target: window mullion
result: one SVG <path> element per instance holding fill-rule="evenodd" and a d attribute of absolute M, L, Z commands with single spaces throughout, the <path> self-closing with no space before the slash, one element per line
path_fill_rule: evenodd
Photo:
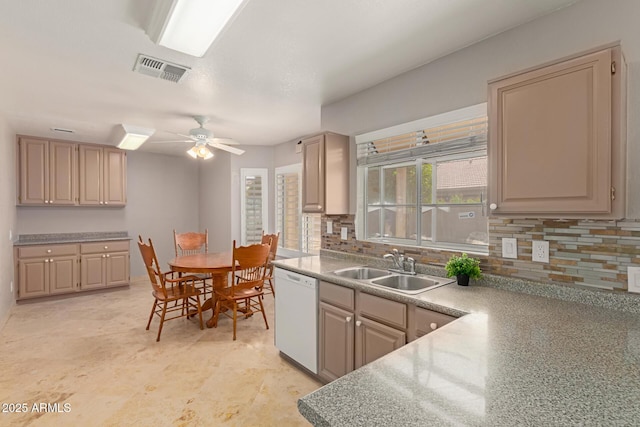
<path fill-rule="evenodd" d="M 421 199 L 422 191 L 422 166 L 423 162 L 422 159 L 417 159 L 416 164 L 416 192 L 417 190 L 416 199 L 416 243 L 419 247 L 422 243 L 422 197 Z"/>

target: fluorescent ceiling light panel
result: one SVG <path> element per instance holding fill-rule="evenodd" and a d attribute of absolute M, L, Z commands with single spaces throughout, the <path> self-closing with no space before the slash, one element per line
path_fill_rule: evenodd
<path fill-rule="evenodd" d="M 156 130 L 133 126 L 123 124 L 119 130 L 119 142 L 117 146 L 119 148 L 127 150 L 137 150 Z"/>
<path fill-rule="evenodd" d="M 150 31 L 151 37 L 160 45 L 198 57 L 202 57 L 216 38 L 240 9 L 245 0 L 170 0 L 169 4 L 159 2 L 152 25 L 155 29 Z"/>

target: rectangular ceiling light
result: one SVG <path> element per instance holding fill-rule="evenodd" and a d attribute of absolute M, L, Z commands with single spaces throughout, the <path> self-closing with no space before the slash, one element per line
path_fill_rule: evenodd
<path fill-rule="evenodd" d="M 126 150 L 137 150 L 156 130 L 122 124 L 118 130 L 118 143 L 117 147 Z"/>
<path fill-rule="evenodd" d="M 241 8 L 245 0 L 164 0 L 157 2 L 148 32 L 149 36 L 158 44 L 197 57 L 202 57 L 216 38 Z"/>

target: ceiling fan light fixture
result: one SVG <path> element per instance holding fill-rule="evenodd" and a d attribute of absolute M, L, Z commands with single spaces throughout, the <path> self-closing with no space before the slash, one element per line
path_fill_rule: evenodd
<path fill-rule="evenodd" d="M 158 44 L 197 57 L 202 57 L 216 38 L 233 18 L 237 15 L 246 0 L 164 0 L 157 2 L 148 31 L 150 38 Z"/>
<path fill-rule="evenodd" d="M 195 159 L 200 158 L 207 160 L 214 157 L 214 155 L 209 148 L 205 145 L 195 145 L 189 150 L 187 152 L 188 155 Z"/>
<path fill-rule="evenodd" d="M 118 142 L 117 147 L 121 149 L 130 150 L 137 150 L 155 131 L 155 129 L 151 129 L 123 124 L 118 127 L 117 137 L 116 138 Z"/>

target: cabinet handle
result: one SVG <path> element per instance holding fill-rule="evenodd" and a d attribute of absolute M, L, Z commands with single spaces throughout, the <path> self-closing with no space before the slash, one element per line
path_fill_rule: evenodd
<path fill-rule="evenodd" d="M 492 210 L 496 210 L 497 208 L 497 204 L 493 203 L 492 202 L 489 206 L 490 209 Z"/>
<path fill-rule="evenodd" d="M 53 204 L 53 200 L 50 200 L 49 203 L 52 204 Z"/>
<path fill-rule="evenodd" d="M 100 200 L 99 204 L 103 204 L 105 202 L 101 201 Z"/>
<path fill-rule="evenodd" d="M 107 201 L 105 202 L 104 203 L 104 204 L 108 204 L 108 201 Z"/>
<path fill-rule="evenodd" d="M 52 251 L 53 250 L 49 249 L 48 248 L 47 253 L 51 253 Z"/>
<path fill-rule="evenodd" d="M 109 258 L 110 256 L 111 255 L 107 254 L 106 257 Z"/>
<path fill-rule="evenodd" d="M 108 248 L 108 246 L 104 246 L 104 249 L 107 250 Z"/>
<path fill-rule="evenodd" d="M 358 320 L 357 322 L 356 320 L 356 326 L 359 327 L 361 326 L 362 322 Z"/>
<path fill-rule="evenodd" d="M 349 317 L 345 317 L 347 318 L 345 319 L 347 323 L 351 322 L 352 318 L 351 316 L 347 316 Z"/>
<path fill-rule="evenodd" d="M 47 200 L 45 200 L 44 203 L 47 204 L 50 202 Z"/>
<path fill-rule="evenodd" d="M 47 263 L 50 261 L 47 259 L 45 259 L 44 262 Z"/>
<path fill-rule="evenodd" d="M 436 330 L 438 327 L 437 323 L 433 322 L 430 324 L 430 328 L 433 330 Z"/>
<path fill-rule="evenodd" d="M 102 255 L 102 258 L 105 258 L 106 256 L 107 255 Z"/>

